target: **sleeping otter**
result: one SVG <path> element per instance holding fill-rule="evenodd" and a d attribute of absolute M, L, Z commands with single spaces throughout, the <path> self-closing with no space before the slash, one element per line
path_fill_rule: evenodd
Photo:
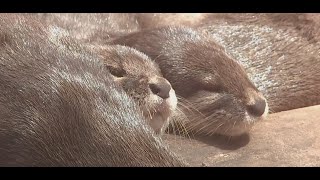
<path fill-rule="evenodd" d="M 67 38 L 61 39 L 55 26 L 46 25 L 27 17 L 11 14 L 1 14 L 0 19 L 0 108 L 0 166 L 185 166 L 184 162 L 168 151 L 161 141 L 146 124 L 142 113 L 131 98 L 116 83 L 105 67 L 102 59 L 75 41 Z"/>
<path fill-rule="evenodd" d="M 244 66 L 250 78 L 260 91 L 264 94 L 268 101 L 271 112 L 276 112 L 316 105 L 320 104 L 320 60 L 320 48 L 319 39 L 320 35 L 319 26 L 320 15 L 304 13 L 280 14 L 273 13 L 269 14 L 224 14 L 219 17 L 215 14 L 208 16 L 198 28 L 198 30 L 205 31 L 214 39 L 225 48 L 227 52 Z"/>

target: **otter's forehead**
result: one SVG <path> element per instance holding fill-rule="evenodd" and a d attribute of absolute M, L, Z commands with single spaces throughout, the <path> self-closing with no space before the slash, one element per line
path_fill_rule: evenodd
<path fill-rule="evenodd" d="M 153 75 L 161 76 L 160 70 L 157 64 L 146 55 L 143 53 L 132 48 L 124 46 L 116 45 L 116 46 L 109 47 L 115 51 L 113 51 L 116 55 L 117 58 L 110 58 L 108 59 L 109 63 L 117 66 L 120 67 L 125 70 L 127 74 L 134 76 L 142 76 L 140 75 L 149 76 L 155 76 Z"/>

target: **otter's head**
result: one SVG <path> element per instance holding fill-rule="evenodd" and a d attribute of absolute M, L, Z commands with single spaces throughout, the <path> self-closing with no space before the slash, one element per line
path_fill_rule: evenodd
<path fill-rule="evenodd" d="M 172 84 L 176 92 L 181 98 L 180 104 L 179 108 L 183 110 L 185 116 L 179 116 L 179 120 L 183 120 L 187 129 L 195 133 L 214 134 L 214 133 L 231 136 L 240 135 L 250 130 L 254 123 L 266 117 L 268 113 L 268 106 L 267 101 L 263 95 L 253 84 L 248 77 L 243 67 L 227 54 L 223 48 L 210 39 L 199 36 L 200 37 L 191 38 L 180 43 L 178 49 L 172 49 L 170 43 L 168 43 L 168 48 L 165 48 L 161 54 L 166 54 L 167 57 L 158 59 L 162 71 L 164 75 Z"/>
<path fill-rule="evenodd" d="M 232 58 L 228 56 L 223 47 L 219 45 L 208 36 L 188 28 L 170 27 L 162 28 L 133 33 L 113 41 L 112 43 L 126 45 L 135 48 L 145 53 L 157 62 L 165 78 L 169 80 L 175 90 L 176 94 L 181 97 L 178 102 L 179 108 L 183 111 L 175 111 L 178 113 L 175 117 L 176 122 L 182 123 L 184 129 L 197 133 L 213 134 L 215 133 L 232 136 L 239 135 L 249 131 L 253 124 L 258 121 L 265 118 L 268 112 L 268 104 L 264 97 L 249 79 L 243 67 Z"/>
<path fill-rule="evenodd" d="M 158 66 L 146 55 L 132 48 L 117 45 L 113 46 L 90 46 L 103 57 L 105 65 L 109 71 L 113 75 L 114 81 L 121 85 L 128 95 L 133 98 L 140 107 L 145 117 L 150 125 L 158 134 L 162 134 L 169 123 L 169 118 L 177 105 L 177 99 L 174 91 L 170 84 L 162 75 Z"/>

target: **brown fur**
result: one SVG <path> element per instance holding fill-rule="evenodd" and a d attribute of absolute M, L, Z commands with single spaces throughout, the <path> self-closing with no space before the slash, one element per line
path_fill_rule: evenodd
<path fill-rule="evenodd" d="M 100 45 L 98 39 L 110 38 L 116 34 L 118 36 L 123 33 L 127 33 L 138 29 L 139 26 L 135 20 L 136 15 L 120 14 L 112 14 L 107 13 L 103 14 L 81 14 L 83 13 L 71 14 L 66 13 L 62 14 L 28 14 L 38 19 L 42 22 L 50 24 L 58 25 L 62 30 L 66 30 L 70 36 L 86 43 L 88 47 L 103 58 L 106 66 L 111 71 L 111 75 L 115 71 L 116 75 L 120 73 L 121 78 L 114 76 L 115 80 L 122 86 L 129 95 L 135 99 L 142 109 L 144 115 L 153 129 L 159 134 L 162 134 L 166 128 L 169 122 L 169 118 L 176 106 L 176 97 L 173 89 L 169 98 L 163 99 L 153 94 L 149 87 L 149 84 L 167 84 L 171 87 L 170 83 L 162 77 L 162 75 L 156 63 L 152 62 L 149 57 L 142 53 L 131 48 L 122 46 L 118 46 Z M 97 33 L 101 36 L 96 36 Z"/>
<path fill-rule="evenodd" d="M 140 26 L 137 20 L 138 14 L 110 13 L 42 13 L 36 14 L 28 14 L 37 18 L 41 21 L 50 24 L 54 24 L 69 31 L 71 36 L 79 40 L 84 41 L 93 41 L 97 42 L 124 34 L 140 30 Z M 99 36 L 95 35 L 99 34 Z"/>
<path fill-rule="evenodd" d="M 154 136 L 150 128 L 145 124 L 142 114 L 125 92 L 114 83 L 113 79 L 104 66 L 101 59 L 77 43 L 67 38 L 61 38 L 58 30 L 53 26 L 43 25 L 29 18 L 10 14 L 1 14 L 0 19 L 0 112 L 0 166 L 7 166 L 184 166 L 183 162 L 169 152 L 158 138 Z"/>

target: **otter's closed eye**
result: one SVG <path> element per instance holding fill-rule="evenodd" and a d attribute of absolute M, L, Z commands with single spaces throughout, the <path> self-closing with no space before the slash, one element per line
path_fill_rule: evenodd
<path fill-rule="evenodd" d="M 107 66 L 107 67 L 109 71 L 113 76 L 120 77 L 124 77 L 126 75 L 126 71 L 120 68 L 118 68 L 111 66 Z"/>

